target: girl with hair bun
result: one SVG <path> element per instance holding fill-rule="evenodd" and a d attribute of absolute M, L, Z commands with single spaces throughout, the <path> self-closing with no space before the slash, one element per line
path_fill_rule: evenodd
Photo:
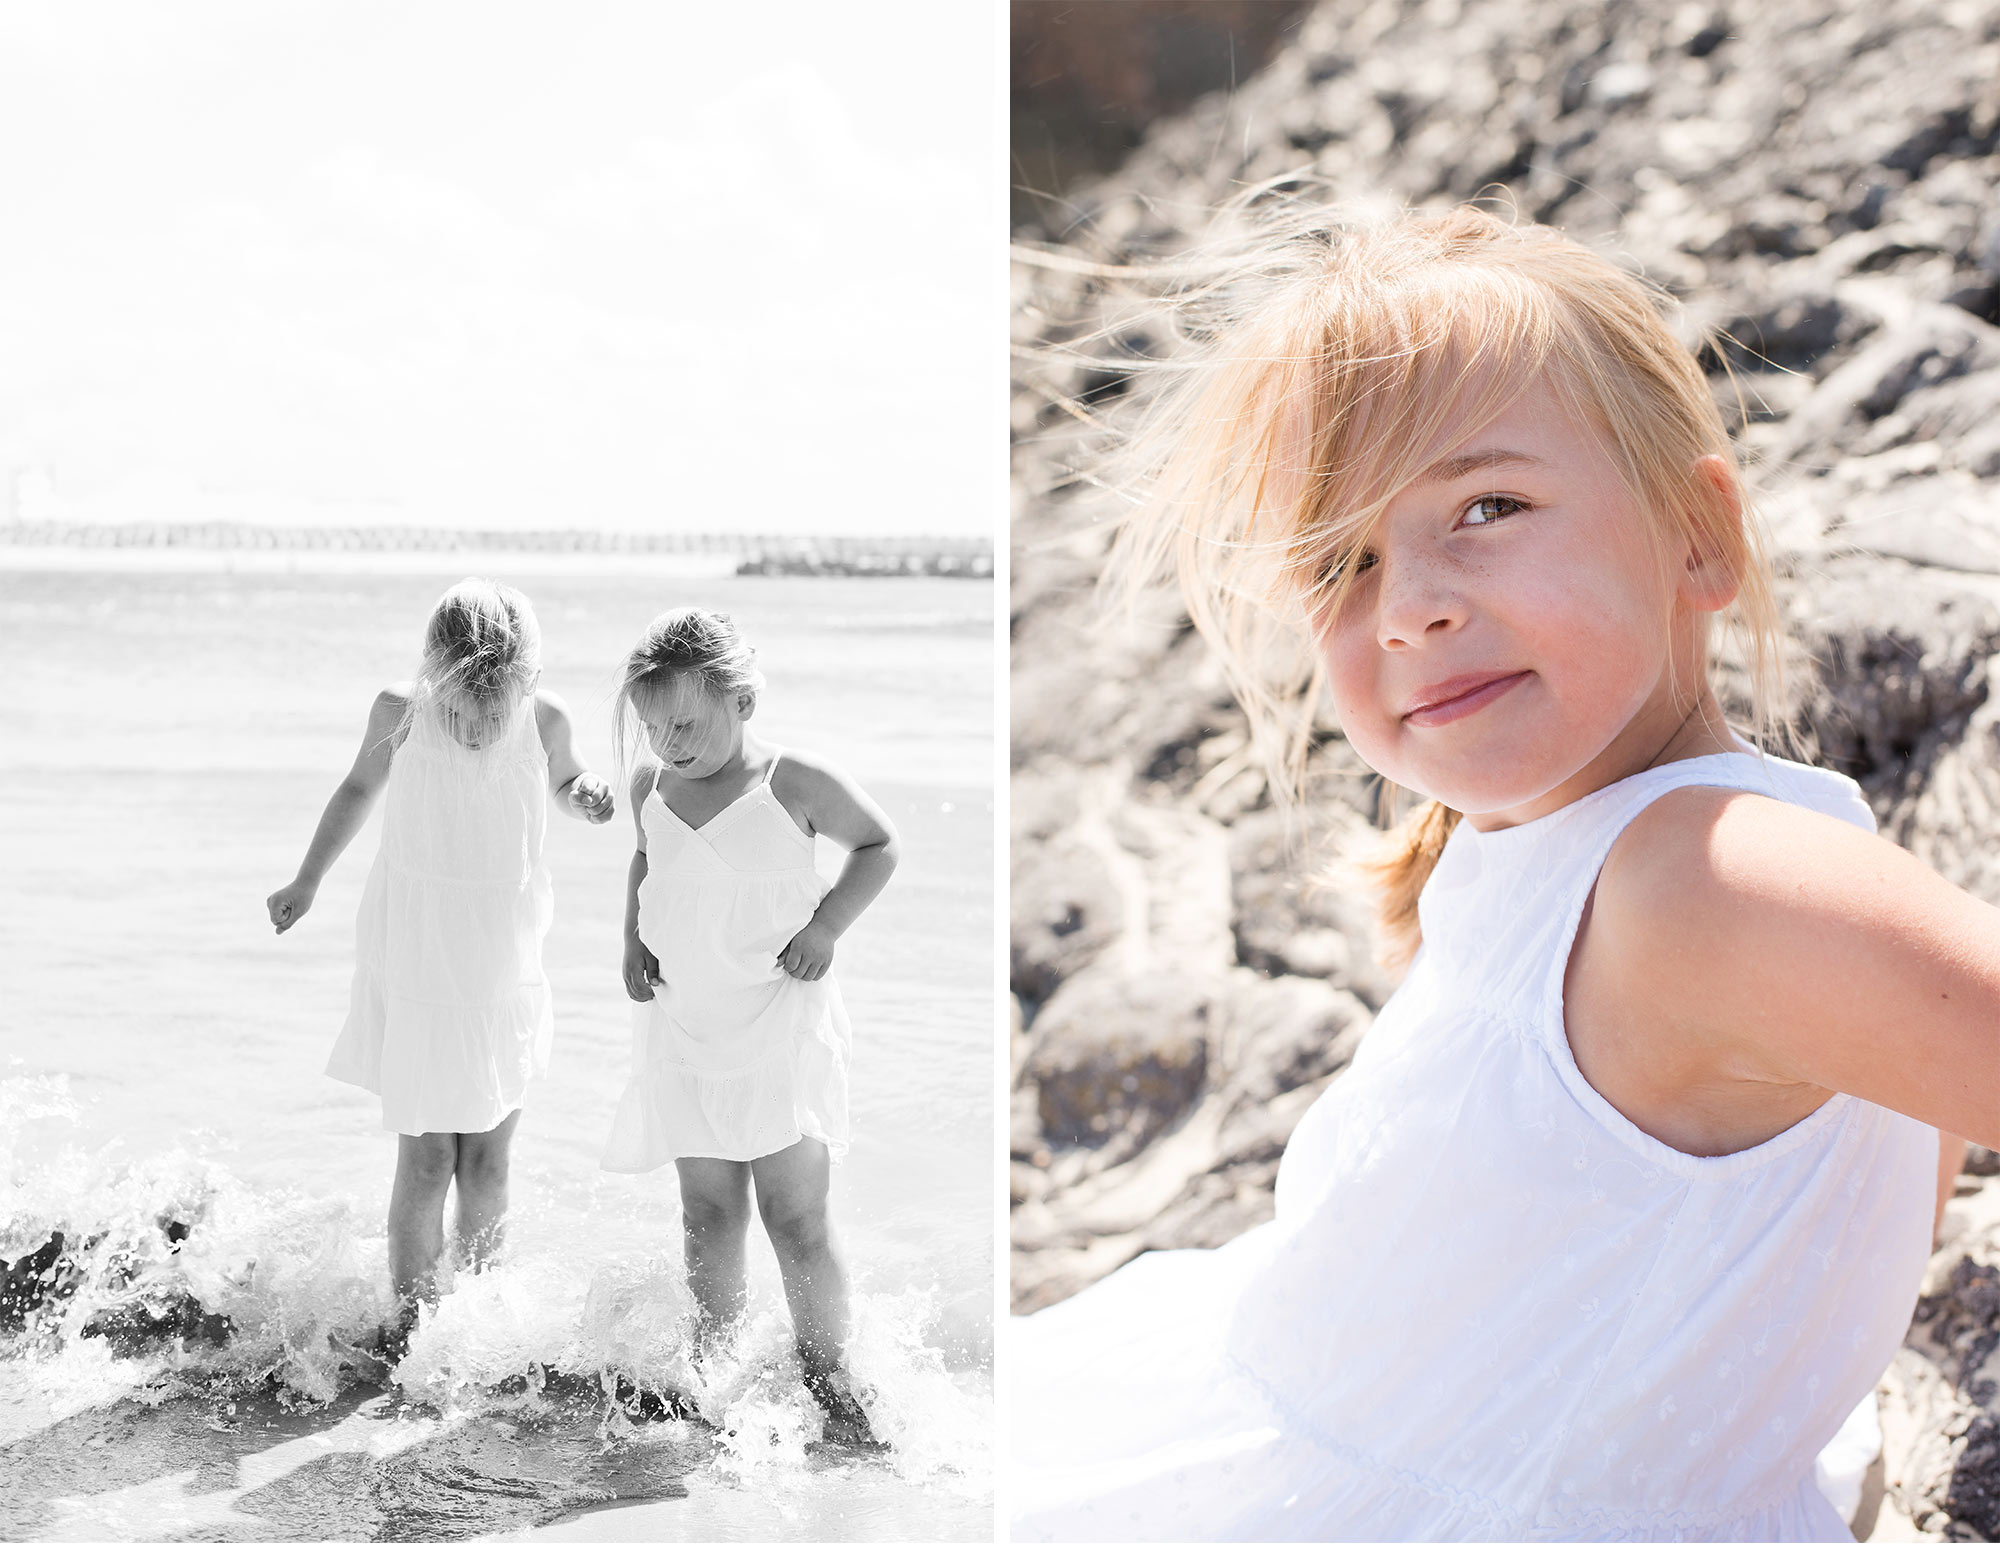
<path fill-rule="evenodd" d="M 1743 631 L 1757 731 L 1781 723 L 1777 611 L 1732 446 L 1702 370 L 1664 322 L 1662 294 L 1558 232 L 1463 208 L 1340 227 L 1312 209 L 1288 232 L 1259 226 L 1210 291 L 1224 311 L 1136 444 L 1149 485 L 1113 556 L 1132 585 L 1171 572 L 1280 769 L 1298 772 L 1322 686 L 1351 749 L 1386 780 L 1426 798 L 1378 869 L 1390 942 L 1410 966 L 1351 1063 L 1297 1124 L 1277 1178 L 1275 1219 L 1215 1251 L 1153 1252 L 1012 1330 L 1015 1539 L 1623 1540 L 1827 1541 L 1849 1533 L 1816 1481 L 1816 1462 L 1900 1346 L 1930 1248 L 1941 1130 L 2000 1145 L 2000 916 L 1881 839 L 1853 781 L 1769 754 L 1727 724 L 1711 681 L 1711 635 L 1726 616 Z"/>
<path fill-rule="evenodd" d="M 873 1434 L 845 1367 L 849 1283 L 828 1222 L 829 1167 L 848 1150 L 847 1073 L 852 1033 L 830 968 L 836 942 L 886 884 L 898 860 L 897 834 L 886 815 L 860 788 L 817 756 L 769 743 L 749 726 L 764 681 L 751 648 L 726 616 L 685 607 L 656 617 L 627 658 L 613 716 L 622 770 L 628 771 L 637 844 L 629 872 L 623 979 L 634 1006 L 634 1069 L 615 1116 L 602 1165 L 610 1171 L 643 1172 L 673 1161 L 680 1181 L 686 1273 L 698 1315 L 697 1354 L 734 1324 L 746 1306 L 745 1253 L 752 1200 L 778 1260 L 805 1384 L 825 1414 L 827 1440 L 867 1446 Z M 848 853 L 837 880 L 828 887 L 814 869 L 814 838 L 823 834 Z"/>
<path fill-rule="evenodd" d="M 322 879 L 386 791 L 381 847 L 366 883 L 357 922 L 357 961 L 349 1013 L 326 1072 L 380 1096 L 384 1127 L 400 1136 L 388 1224 L 391 1278 L 406 1332 L 420 1302 L 435 1298 L 446 1192 L 457 1186 L 455 1237 L 464 1264 L 482 1267 L 500 1250 L 507 1207 L 509 1151 L 527 1087 L 547 1066 L 553 1014 L 540 951 L 553 914 L 552 886 L 542 853 L 549 794 L 571 815 L 601 825 L 615 814 L 613 791 L 578 760 L 566 706 L 539 686 L 542 642 L 528 598 L 510 586 L 469 578 L 445 592 L 428 618 L 417 677 L 388 686 L 376 697 L 355 763 L 327 805 L 296 877 L 266 900 L 271 921 L 281 935 L 309 912 Z"/>

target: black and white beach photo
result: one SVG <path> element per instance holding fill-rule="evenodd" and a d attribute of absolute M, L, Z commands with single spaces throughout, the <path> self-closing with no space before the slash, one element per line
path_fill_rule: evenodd
<path fill-rule="evenodd" d="M 994 23 L 981 7 L 851 6 L 92 4 L 0 10 L 0 154 L 10 218 L 0 272 L 0 984 L 0 1538 L 992 1540 L 994 510 L 986 332 L 995 326 Z M 701 930 L 738 976 L 704 1000 L 715 962 L 684 945 Z"/>

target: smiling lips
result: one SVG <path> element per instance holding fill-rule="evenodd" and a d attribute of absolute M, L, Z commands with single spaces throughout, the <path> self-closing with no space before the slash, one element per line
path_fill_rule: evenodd
<path fill-rule="evenodd" d="M 1462 675 L 1428 686 L 1419 692 L 1401 718 L 1407 724 L 1422 727 L 1441 726 L 1473 713 L 1498 699 L 1529 676 L 1527 670 L 1509 673 L 1475 673 Z"/>

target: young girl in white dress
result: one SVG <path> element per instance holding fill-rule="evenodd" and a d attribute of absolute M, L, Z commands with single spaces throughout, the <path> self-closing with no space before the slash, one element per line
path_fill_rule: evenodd
<path fill-rule="evenodd" d="M 1241 310 L 1179 396 L 1161 400 L 1151 506 L 1123 530 L 1117 562 L 1141 581 L 1169 567 L 1249 708 L 1301 738 L 1309 719 L 1261 673 L 1287 630 L 1300 642 L 1354 752 L 1389 781 L 1425 796 L 1381 868 L 1387 926 L 1415 958 L 1351 1064 L 1297 1126 L 1278 1174 L 1275 1220 L 1216 1251 L 1154 1253 L 1011 1330 L 1016 1539 L 1823 1540 L 1849 1534 L 1815 1483 L 1815 1460 L 1899 1347 L 1930 1246 L 1940 1129 L 2000 1143 L 2000 917 L 1874 834 L 1869 809 L 1846 778 L 1758 752 L 1726 727 L 1708 674 L 1711 625 L 1734 604 L 1766 717 L 1775 717 L 1776 611 L 1728 436 L 1697 363 L 1666 327 L 1651 288 L 1558 234 L 1464 209 L 1275 242 L 1229 288 Z"/>
<path fill-rule="evenodd" d="M 748 727 L 763 681 L 752 650 L 725 616 L 685 607 L 656 618 L 626 660 L 615 714 L 619 751 L 628 769 L 637 842 L 629 874 L 623 978 L 634 1007 L 634 1069 L 613 1121 L 603 1166 L 636 1173 L 673 1161 L 679 1174 L 686 1269 L 704 1343 L 735 1322 L 746 1304 L 745 1253 L 752 1198 L 778 1261 L 805 1384 L 826 1415 L 827 1439 L 855 1445 L 873 1438 L 844 1366 L 849 1284 L 827 1220 L 830 1167 L 848 1147 L 847 1076 L 852 1033 L 830 968 L 836 942 L 887 883 L 898 857 L 896 833 L 882 810 L 848 778 L 816 756 L 767 742 Z M 826 887 L 814 868 L 814 838 L 823 834 L 848 852 L 837 881 Z"/>
<path fill-rule="evenodd" d="M 327 871 L 361 827 L 377 797 L 387 791 L 380 850 L 367 879 L 357 921 L 357 962 L 348 1014 L 326 1072 L 381 1097 L 383 1127 L 400 1136 L 388 1222 L 390 1270 L 406 1329 L 418 1303 L 435 1297 L 447 1191 L 457 1184 L 456 1237 L 463 1263 L 478 1268 L 499 1252 L 506 1214 L 509 1149 L 529 1082 L 546 1069 L 553 1015 L 540 949 L 552 916 L 552 887 L 542 855 L 548 793 L 576 817 L 604 824 L 616 809 L 610 787 L 578 762 L 566 707 L 553 693 L 540 689 L 540 631 L 527 598 L 511 587 L 469 578 L 447 591 L 429 616 L 418 675 L 377 695 L 355 763 L 328 803 L 296 877 L 267 900 L 272 923 L 283 934 L 306 914 Z"/>

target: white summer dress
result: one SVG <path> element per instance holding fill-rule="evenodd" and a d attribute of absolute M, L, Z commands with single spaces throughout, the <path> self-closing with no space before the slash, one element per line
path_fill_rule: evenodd
<path fill-rule="evenodd" d="M 553 916 L 553 886 L 542 856 L 547 817 L 547 762 L 529 695 L 493 744 L 474 750 L 457 743 L 430 715 L 418 714 L 392 762 L 385 793 L 380 849 L 365 885 L 357 920 L 357 960 L 349 1012 L 325 1073 L 381 1096 L 384 1128 L 406 1134 L 489 1131 L 522 1105 L 529 1081 L 545 1072 L 552 1036 L 552 1004 L 540 950 Z"/>
<path fill-rule="evenodd" d="M 602 1166 L 614 1172 L 641 1172 L 684 1156 L 753 1161 L 808 1138 L 822 1141 L 837 1162 L 848 1147 L 847 1080 L 852 1031 L 832 975 L 807 983 L 778 967 L 778 954 L 812 916 L 827 888 L 814 868 L 814 840 L 799 827 L 770 788 L 781 754 L 757 784 L 698 828 L 691 827 L 652 789 L 641 810 L 648 868 L 638 893 L 640 938 L 660 962 L 654 999 L 633 1006 L 633 1070 L 613 1120 Z"/>
<path fill-rule="evenodd" d="M 1906 1331 L 1929 1248 L 1938 1137 L 1930 1126 L 1841 1094 L 1768 1143 L 1706 1160 L 1678 1152 L 1634 1127 L 1585 1081 L 1571 1057 L 1563 1022 L 1563 974 L 1582 908 L 1614 839 L 1650 801 L 1685 785 L 1756 791 L 1872 828 L 1856 787 L 1842 777 L 1775 759 L 1727 753 L 1643 771 L 1534 822 L 1486 834 L 1460 823 L 1419 900 L 1424 947 L 1350 1066 L 1306 1114 L 1286 1148 L 1272 1220 L 1216 1251 L 1151 1252 L 1089 1290 L 1012 1326 L 1015 1539 L 1627 1540 L 1848 1541 L 1847 1527 L 1815 1485 L 1815 1457 L 1878 1380 Z"/>

